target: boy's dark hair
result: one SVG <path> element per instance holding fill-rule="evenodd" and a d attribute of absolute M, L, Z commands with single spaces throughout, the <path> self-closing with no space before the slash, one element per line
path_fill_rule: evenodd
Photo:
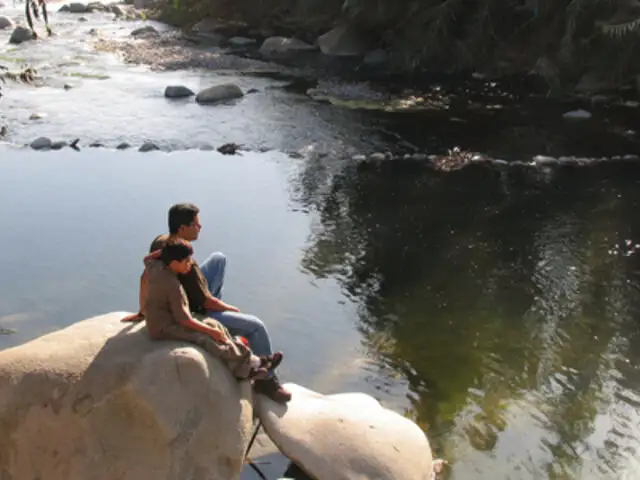
<path fill-rule="evenodd" d="M 194 253 L 190 242 L 183 239 L 177 238 L 168 241 L 161 251 L 160 258 L 165 265 L 169 265 L 173 261 L 182 261 Z"/>
<path fill-rule="evenodd" d="M 168 221 L 169 233 L 174 235 L 178 233 L 179 228 L 182 226 L 188 226 L 193 223 L 200 210 L 197 206 L 191 203 L 179 203 L 181 204 L 176 204 L 171 207 L 168 212 Z"/>

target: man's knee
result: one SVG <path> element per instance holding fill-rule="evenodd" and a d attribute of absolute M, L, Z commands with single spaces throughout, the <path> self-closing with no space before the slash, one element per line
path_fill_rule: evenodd
<path fill-rule="evenodd" d="M 224 268 L 226 265 L 226 256 L 221 252 L 214 252 L 205 260 L 204 264 L 209 264 L 209 263 L 218 265 L 219 266 Z"/>
<path fill-rule="evenodd" d="M 245 320 L 253 326 L 255 330 L 266 330 L 266 327 L 264 323 L 261 319 L 254 315 L 250 314 L 243 314 Z"/>

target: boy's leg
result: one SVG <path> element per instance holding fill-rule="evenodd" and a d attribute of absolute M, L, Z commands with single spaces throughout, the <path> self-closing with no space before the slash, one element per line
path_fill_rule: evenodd
<path fill-rule="evenodd" d="M 245 379 L 250 375 L 253 369 L 251 365 L 251 352 L 244 345 L 233 343 L 225 345 L 219 344 L 209 336 L 200 332 L 193 331 L 178 325 L 166 328 L 163 332 L 162 338 L 166 340 L 176 340 L 185 341 L 196 345 L 202 348 L 208 353 L 224 362 L 231 372 L 238 378 Z"/>
<path fill-rule="evenodd" d="M 210 292 L 216 298 L 221 299 L 222 295 L 226 266 L 226 256 L 220 252 L 214 252 L 199 266 L 203 275 L 207 281 Z"/>

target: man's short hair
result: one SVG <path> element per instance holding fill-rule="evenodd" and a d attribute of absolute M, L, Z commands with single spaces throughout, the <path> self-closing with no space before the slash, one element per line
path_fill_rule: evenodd
<path fill-rule="evenodd" d="M 181 226 L 190 226 L 194 221 L 200 210 L 197 206 L 191 203 L 179 203 L 181 204 L 176 204 L 171 207 L 168 212 L 168 221 L 169 233 L 173 235 L 177 234 Z"/>
<path fill-rule="evenodd" d="M 180 238 L 171 238 L 162 249 L 160 256 L 160 258 L 165 265 L 169 265 L 172 261 L 182 261 L 193 254 L 193 248 L 190 242 Z"/>

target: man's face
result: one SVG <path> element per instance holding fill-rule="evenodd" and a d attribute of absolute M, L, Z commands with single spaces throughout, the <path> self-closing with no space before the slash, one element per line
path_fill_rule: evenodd
<path fill-rule="evenodd" d="M 199 215 L 196 215 L 191 225 L 181 227 L 180 236 L 184 239 L 188 241 L 194 241 L 198 239 L 200 231 L 202 227 L 199 220 Z"/>

